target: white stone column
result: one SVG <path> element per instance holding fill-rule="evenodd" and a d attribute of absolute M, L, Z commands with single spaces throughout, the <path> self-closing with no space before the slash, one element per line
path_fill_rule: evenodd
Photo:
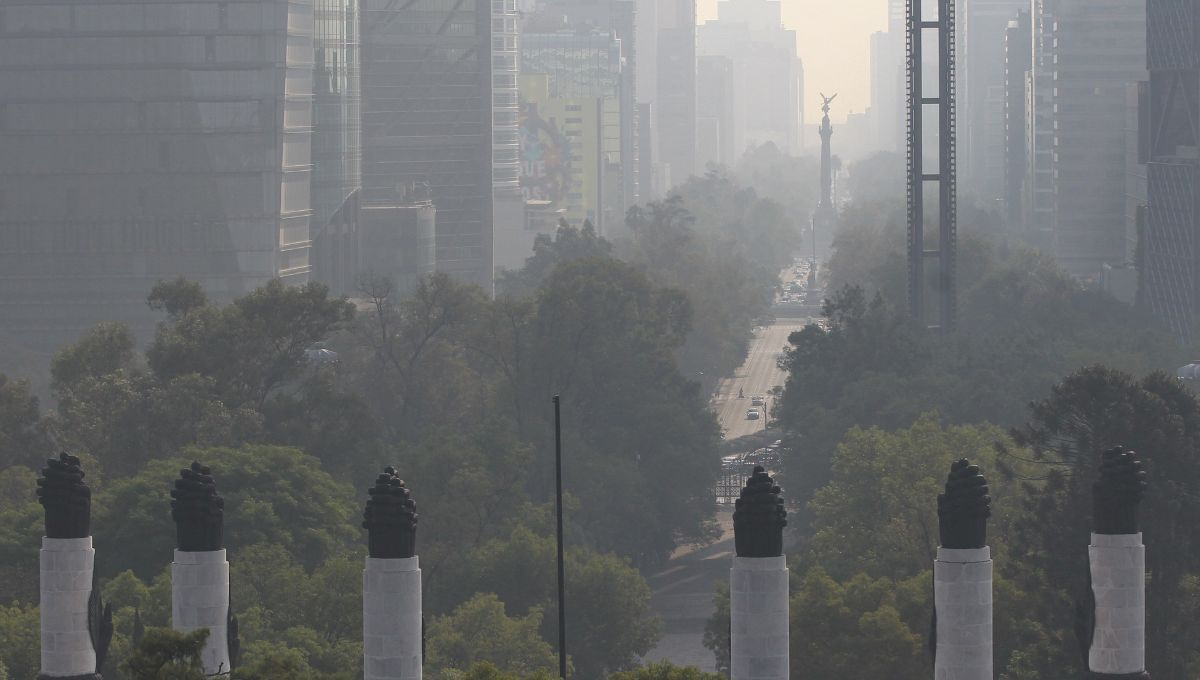
<path fill-rule="evenodd" d="M 1133 674 L 1145 671 L 1145 552 L 1141 534 L 1100 534 L 1092 533 L 1089 554 L 1092 588 L 1095 599 L 1095 620 L 1093 640 L 1089 652 L 1089 669 L 1094 673 L 1114 675 Z"/>
<path fill-rule="evenodd" d="M 43 537 L 40 555 L 40 598 L 41 675 L 47 677 L 91 676 L 96 673 L 96 656 L 88 628 L 88 607 L 92 589 L 95 551 L 90 537 L 61 539 Z"/>
<path fill-rule="evenodd" d="M 934 569 L 934 596 L 936 612 L 936 643 L 935 680 L 993 680 L 993 666 L 992 560 L 989 547 L 969 549 L 938 548 Z"/>
<path fill-rule="evenodd" d="M 202 652 L 202 664 L 206 675 L 227 674 L 231 672 L 227 634 L 229 603 L 229 566 L 224 549 L 209 551 L 183 551 L 175 549 L 172 567 L 172 628 L 184 633 L 204 628 L 209 629 L 209 636 Z"/>
<path fill-rule="evenodd" d="M 364 680 L 422 680 L 422 587 L 418 556 L 407 558 L 367 558 L 363 578 L 363 608 Z"/>
<path fill-rule="evenodd" d="M 789 573 L 784 556 L 772 557 L 734 557 L 730 574 L 731 650 L 731 680 L 787 680 L 789 676 Z"/>

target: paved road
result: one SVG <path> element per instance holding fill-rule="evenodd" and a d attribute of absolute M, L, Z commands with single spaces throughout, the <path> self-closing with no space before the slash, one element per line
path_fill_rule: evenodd
<path fill-rule="evenodd" d="M 717 412 L 727 439 L 734 439 L 766 428 L 767 419 L 745 420 L 745 413 L 751 406 L 751 397 L 755 395 L 767 396 L 765 413 L 770 413 L 774 400 L 767 393 L 773 387 L 782 385 L 785 379 L 784 372 L 777 367 L 777 356 L 787 344 L 787 338 L 793 332 L 803 328 L 804 320 L 785 319 L 758 329 L 746 361 L 733 377 L 722 380 L 713 399 L 713 407 Z M 746 398 L 738 399 L 739 388 L 744 392 Z"/>
<path fill-rule="evenodd" d="M 669 660 L 678 665 L 693 665 L 707 671 L 716 671 L 714 655 L 702 645 L 704 627 L 713 610 L 712 595 L 717 582 L 727 579 L 733 548 L 731 508 L 718 509 L 717 517 L 724 530 L 722 540 L 698 550 L 683 548 L 677 551 L 664 570 L 650 577 L 649 582 L 652 592 L 652 605 L 663 619 L 664 634 L 657 647 L 646 656 L 647 661 Z M 752 395 L 767 393 L 771 387 L 782 384 L 785 375 L 777 368 L 775 355 L 785 346 L 790 333 L 803 327 L 804 320 L 788 319 L 758 330 L 745 364 L 730 378 L 722 381 L 713 400 L 713 408 L 718 414 L 728 440 L 765 428 L 766 418 L 748 422 L 744 417 Z M 737 399 L 739 386 L 747 398 Z"/>

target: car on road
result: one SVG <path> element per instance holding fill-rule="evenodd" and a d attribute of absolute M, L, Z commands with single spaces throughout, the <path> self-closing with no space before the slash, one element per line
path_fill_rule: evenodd
<path fill-rule="evenodd" d="M 746 416 L 746 420 L 755 420 L 760 419 L 761 415 L 760 411 L 756 408 L 752 408 L 747 411 Z"/>
<path fill-rule="evenodd" d="M 754 395 L 751 399 L 752 406 L 759 406 L 764 405 L 765 401 L 764 397 L 761 395 Z"/>

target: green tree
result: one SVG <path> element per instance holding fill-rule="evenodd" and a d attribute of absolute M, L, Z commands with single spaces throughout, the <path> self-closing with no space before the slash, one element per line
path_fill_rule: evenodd
<path fill-rule="evenodd" d="M 609 680 L 721 680 L 725 675 L 704 672 L 693 666 L 680 667 L 666 661 L 662 661 L 633 669 L 612 674 L 608 676 Z"/>
<path fill-rule="evenodd" d="M 235 445 L 256 437 L 261 427 L 261 415 L 244 408 L 230 409 L 217 398 L 215 380 L 191 373 L 161 381 L 140 367 L 133 354 L 133 338 L 125 327 L 115 324 L 101 324 L 54 356 L 52 386 L 59 408 L 48 423 L 61 446 L 100 464 L 87 466 L 92 479 L 107 474 L 128 477 L 153 457 L 175 454 L 188 445 Z"/>
<path fill-rule="evenodd" d="M 8 673 L 15 678 L 35 678 L 40 670 L 40 614 L 36 606 L 13 603 L 9 605 L 0 604 L 0 663 L 7 667 Z"/>
<path fill-rule="evenodd" d="M 282 645 L 272 643 L 252 645 L 246 650 L 246 654 L 251 660 L 235 670 L 234 677 L 238 680 L 314 680 L 314 671 L 309 664 L 303 651 Z"/>
<path fill-rule="evenodd" d="M 478 593 L 458 607 L 450 614 L 432 619 L 427 626 L 428 656 L 426 662 L 431 669 L 452 668 L 465 669 L 478 662 L 486 661 L 494 664 L 503 671 L 523 675 L 538 671 L 548 671 L 557 668 L 557 656 L 551 647 L 539 635 L 543 614 L 540 607 L 531 608 L 524 617 L 509 617 L 505 612 L 505 606 L 493 593 Z"/>
<path fill-rule="evenodd" d="M 157 573 L 171 561 L 175 533 L 169 510 L 169 492 L 182 469 L 196 459 L 211 467 L 225 502 L 224 536 L 227 548 L 234 550 L 259 543 L 279 543 L 301 564 L 310 569 L 359 541 L 360 532 L 353 518 L 360 512 L 352 489 L 328 476 L 316 459 L 297 450 L 281 447 L 251 446 L 241 448 L 188 449 L 184 457 L 153 461 L 134 477 L 113 482 L 98 494 L 98 507 L 93 509 L 93 530 L 98 544 L 123 546 L 122 551 L 98 553 L 97 570 L 101 575 L 114 575 L 129 568 L 144 578 Z"/>
<path fill-rule="evenodd" d="M 559 264 L 575 260 L 611 256 L 613 248 L 611 243 L 599 236 L 590 220 L 585 220 L 581 227 L 574 227 L 561 218 L 554 235 L 540 234 L 535 237 L 532 254 L 521 269 L 515 272 L 505 272 L 497 283 L 503 293 L 514 296 L 523 296 L 532 294 Z"/>
<path fill-rule="evenodd" d="M 745 151 L 736 164 L 735 176 L 741 184 L 755 189 L 762 197 L 773 200 L 783 205 L 788 216 L 797 224 L 806 224 L 817 204 L 819 196 L 819 160 L 811 156 L 793 156 L 781 150 L 772 142 L 767 142 Z"/>
<path fill-rule="evenodd" d="M 246 406 L 260 410 L 269 396 L 301 375 L 305 366 L 305 350 L 328 337 L 353 317 L 353 305 L 341 299 L 330 299 L 326 286 L 315 283 L 289 287 L 276 279 L 226 306 L 194 306 L 194 299 L 185 304 L 177 301 L 179 282 L 159 284 L 150 294 L 151 304 L 163 299 L 162 308 L 180 313 L 174 320 L 160 325 L 155 339 L 147 351 L 148 362 L 155 375 L 163 381 L 190 374 L 198 374 L 212 378 L 224 403 L 231 408 Z"/>
<path fill-rule="evenodd" d="M 561 393 L 570 462 L 564 469 L 565 483 L 585 509 L 576 517 L 576 528 L 585 542 L 632 559 L 635 566 L 645 567 L 662 562 L 678 542 L 706 541 L 714 534 L 712 492 L 719 458 L 717 454 L 718 428 L 698 385 L 680 375 L 672 355 L 686 337 L 690 307 L 679 291 L 657 288 L 637 269 L 613 260 L 592 259 L 567 263 L 557 268 L 544 285 L 538 300 L 529 355 L 539 357 L 525 386 L 526 413 L 540 413 L 538 432 L 551 433 L 546 397 L 553 392 Z M 553 442 L 543 436 L 538 443 L 538 468 L 552 470 Z M 537 475 L 533 480 L 533 499 L 549 499 L 554 491 L 549 475 Z M 658 481 L 663 479 L 673 480 L 666 489 Z"/>
<path fill-rule="evenodd" d="M 197 282 L 188 280 L 183 276 L 171 281 L 160 281 L 153 288 L 147 299 L 147 304 L 151 309 L 165 311 L 171 321 L 175 322 L 186 316 L 189 312 L 203 308 L 209 304 L 208 298 L 201 285 Z"/>
<path fill-rule="evenodd" d="M 126 664 L 131 680 L 203 680 L 205 676 L 201 660 L 201 653 L 209 634 L 208 629 L 200 629 L 187 634 L 165 628 L 152 628 L 147 630 L 144 637 Z"/>
<path fill-rule="evenodd" d="M 1052 389 L 1050 397 L 1032 404 L 1030 421 L 1016 433 L 1018 442 L 1031 446 L 1046 471 L 1044 486 L 1030 490 L 1025 499 L 1026 513 L 1016 527 L 1012 546 L 1016 557 L 1007 573 L 1025 588 L 1057 595 L 1041 598 L 1029 615 L 1061 631 L 1073 630 L 1071 599 L 1084 593 L 1091 511 L 1091 489 L 1102 450 L 1120 444 L 1139 452 L 1147 464 L 1149 488 L 1139 515 L 1146 545 L 1171 548 L 1147 551 L 1147 658 L 1153 660 L 1155 674 L 1181 678 L 1195 661 L 1194 646 L 1187 642 L 1200 636 L 1200 599 L 1196 598 L 1195 584 L 1200 573 L 1200 543 L 1193 528 L 1200 522 L 1200 463 L 1195 455 L 1200 446 L 1200 408 L 1194 395 L 1167 374 L 1153 373 L 1139 380 L 1125 373 L 1098 365 L 1075 371 Z M 1080 655 L 1068 653 L 1075 646 L 1068 644 L 1066 653 L 1054 660 L 1060 668 L 1079 662 Z"/>
<path fill-rule="evenodd" d="M 0 470 L 0 603 L 23 602 L 27 603 L 36 602 L 38 597 L 39 561 L 38 552 L 44 531 L 44 512 L 35 495 L 37 473 L 26 467 L 17 465 Z M 17 675 L 17 670 L 10 662 L 9 671 Z"/>
<path fill-rule="evenodd" d="M 103 322 L 87 331 L 77 342 L 62 349 L 54 357 L 51 364 L 52 390 L 60 397 L 86 380 L 100 378 L 121 371 L 130 371 L 135 361 L 135 342 L 132 332 L 122 324 L 111 322 Z"/>
<path fill-rule="evenodd" d="M 490 388 L 466 358 L 460 339 L 467 335 L 485 302 L 482 289 L 461 283 L 444 274 L 435 274 L 421 280 L 410 295 L 401 298 L 390 284 L 373 285 L 366 293 L 370 310 L 361 316 L 354 328 L 353 350 L 348 357 L 349 370 L 354 376 L 354 388 L 369 404 L 391 443 L 415 443 L 440 431 L 463 429 L 469 430 L 486 410 Z"/>
<path fill-rule="evenodd" d="M 806 559 L 821 565 L 836 578 L 847 578 L 859 572 L 872 576 L 903 580 L 927 570 L 938 545 L 937 495 L 941 492 L 951 462 L 964 457 L 979 465 L 988 479 L 992 501 L 991 542 L 998 549 L 1015 511 L 1017 484 L 1005 484 L 996 466 L 996 446 L 1008 442 L 1004 431 L 992 426 L 943 426 L 936 414 L 931 413 L 922 416 L 909 428 L 889 433 L 879 428 L 852 428 L 834 453 L 831 482 L 817 492 L 811 502 L 813 535 L 806 547 Z M 1021 455 L 1010 447 L 1009 452 L 1016 456 Z"/>
<path fill-rule="evenodd" d="M 932 675 L 931 665 L 925 650 L 924 632 L 927 628 L 902 619 L 901 612 L 917 590 L 929 588 L 930 579 L 927 573 L 905 583 L 898 583 L 890 579 L 871 579 L 862 573 L 842 583 L 836 581 L 817 566 L 802 575 L 796 592 L 791 596 L 790 659 L 792 676 L 833 677 L 855 680 L 872 680 L 883 677 L 915 680 Z"/>
<path fill-rule="evenodd" d="M 52 453 L 51 443 L 41 418 L 38 400 L 33 394 L 28 380 L 10 378 L 0 372 L 0 469 L 17 464 L 33 466 L 38 464 Z"/>
<path fill-rule="evenodd" d="M 577 673 L 586 677 L 601 677 L 610 672 L 633 668 L 640 657 L 648 652 L 659 638 L 660 622 L 650 606 L 650 590 L 644 578 L 624 560 L 612 555 L 601 555 L 581 547 L 571 547 L 566 554 L 566 590 L 572 635 L 588 642 L 574 649 L 572 656 Z M 525 527 L 517 527 L 510 536 L 490 540 L 470 555 L 459 573 L 451 574 L 454 584 L 464 591 L 492 589 L 509 610 L 521 611 L 537 607 L 550 612 L 556 606 L 555 543 L 547 523 L 546 532 L 540 535 Z M 556 639 L 555 617 L 547 617 L 540 632 L 546 640 Z"/>
<path fill-rule="evenodd" d="M 524 675 L 516 672 L 506 672 L 489 662 L 478 662 L 471 665 L 466 672 L 456 669 L 443 669 L 434 675 L 435 680 L 551 680 L 557 676 L 543 670 Z"/>

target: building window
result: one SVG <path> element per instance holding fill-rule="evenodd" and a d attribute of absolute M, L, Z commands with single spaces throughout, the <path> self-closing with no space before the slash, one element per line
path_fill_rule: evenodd
<path fill-rule="evenodd" d="M 170 169 L 172 160 L 170 142 L 165 140 L 160 140 L 158 146 L 158 165 L 160 170 L 166 170 Z"/>
<path fill-rule="evenodd" d="M 64 201 L 64 209 L 66 217 L 73 217 L 77 215 L 78 211 L 78 189 L 74 187 L 70 187 L 65 190 Z"/>
<path fill-rule="evenodd" d="M 205 61 L 208 63 L 214 63 L 216 60 L 216 36 L 210 35 L 205 37 Z"/>
<path fill-rule="evenodd" d="M 218 6 L 218 11 L 219 29 L 228 29 L 228 2 L 221 2 Z"/>

